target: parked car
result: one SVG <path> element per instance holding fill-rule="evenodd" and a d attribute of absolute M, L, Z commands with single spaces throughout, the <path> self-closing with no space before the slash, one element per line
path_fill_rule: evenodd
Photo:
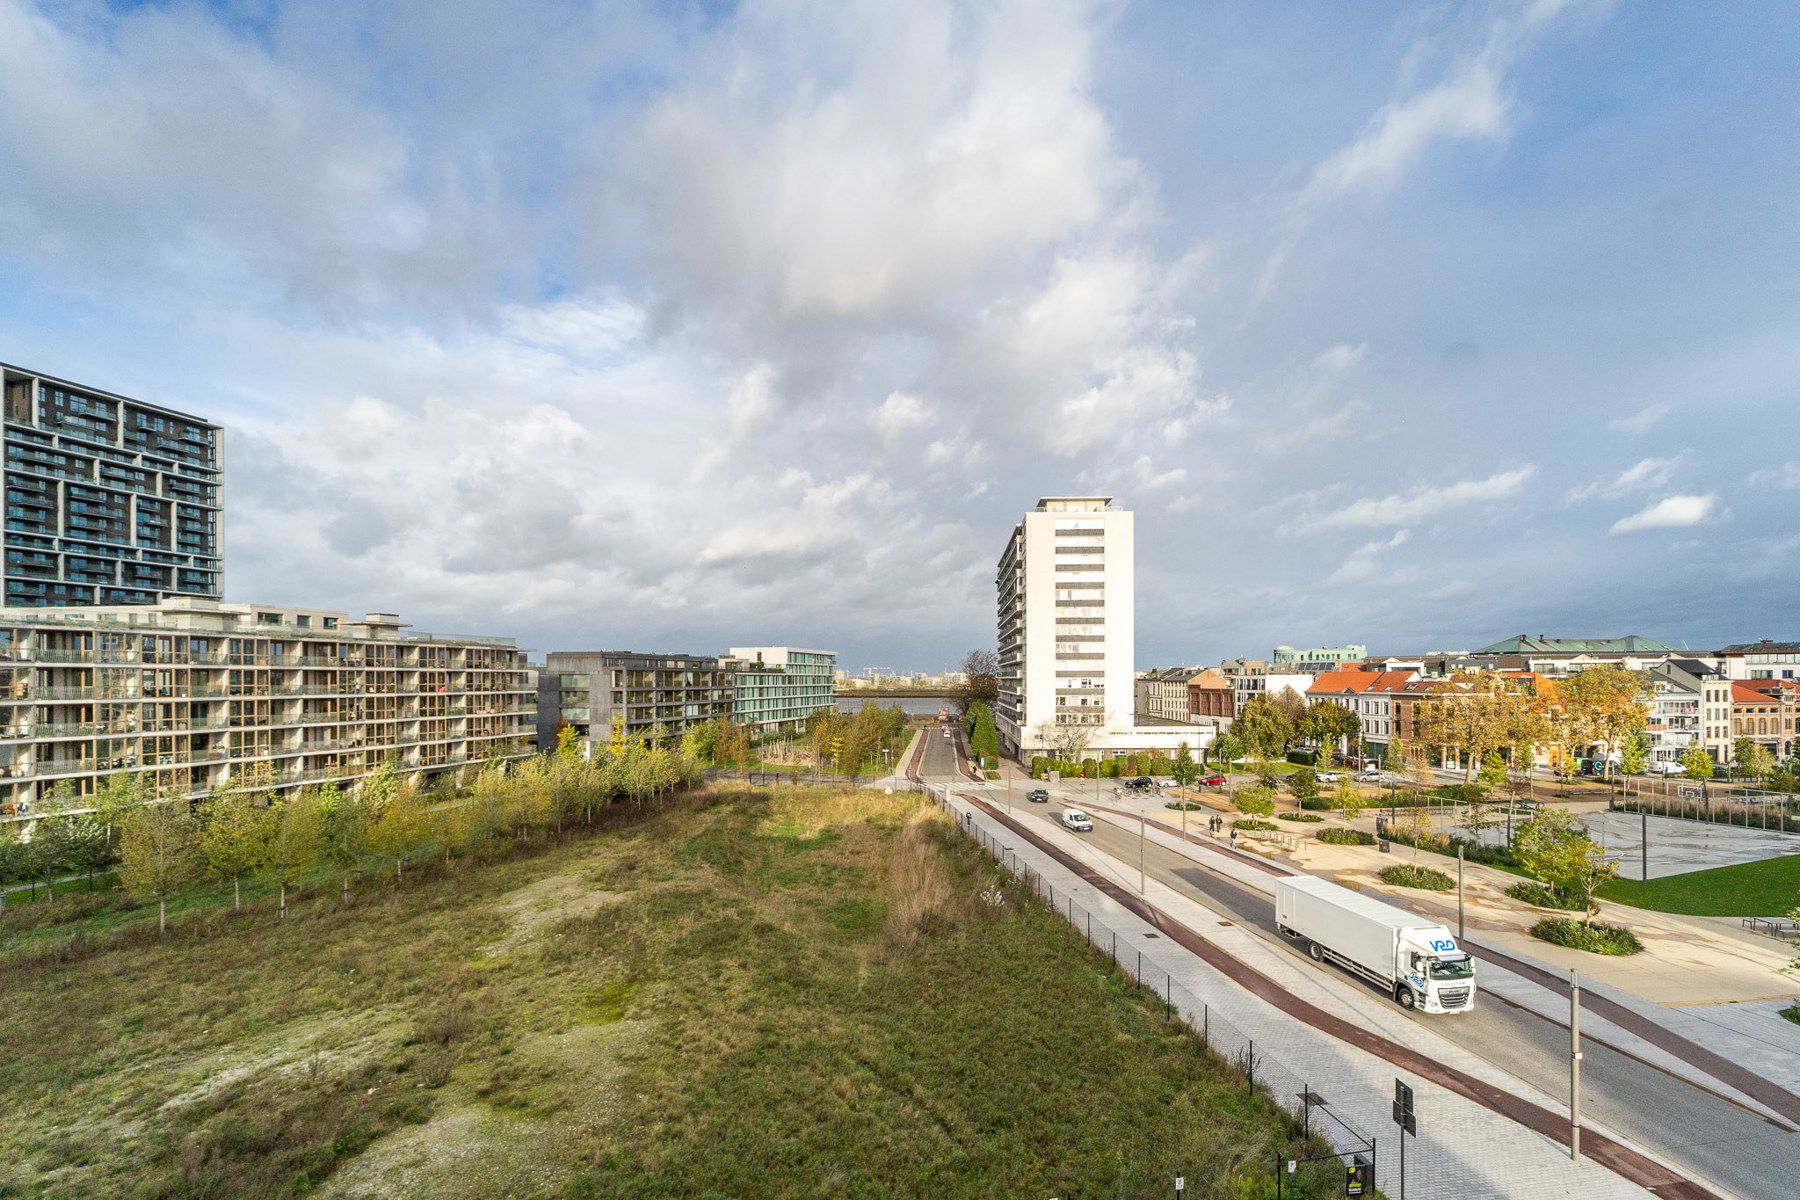
<path fill-rule="evenodd" d="M 1378 784 L 1383 782 L 1383 773 L 1378 769 L 1371 767 L 1365 767 L 1356 775 L 1356 781 L 1360 783 L 1373 783 Z"/>
<path fill-rule="evenodd" d="M 1147 791 L 1154 790 L 1156 786 L 1154 779 L 1147 776 L 1140 776 L 1126 781 L 1124 785 L 1128 790 L 1139 791 Z"/>
<path fill-rule="evenodd" d="M 1225 786 L 1227 781 L 1224 775 L 1215 773 L 1205 776 L 1198 781 L 1201 785 L 1211 787 L 1221 787 Z"/>
<path fill-rule="evenodd" d="M 1341 773 L 1336 771 L 1325 771 L 1316 773 L 1316 779 L 1322 783 L 1332 783 L 1339 782 L 1343 777 Z"/>
<path fill-rule="evenodd" d="M 1047 803 L 1050 797 L 1050 795 L 1047 789 L 1039 788 L 1029 790 L 1026 796 L 1027 801 L 1033 803 Z"/>
<path fill-rule="evenodd" d="M 1090 817 L 1081 810 L 1074 808 L 1065 808 L 1059 818 L 1061 824 L 1072 831 L 1081 832 L 1093 831 L 1094 826 Z"/>

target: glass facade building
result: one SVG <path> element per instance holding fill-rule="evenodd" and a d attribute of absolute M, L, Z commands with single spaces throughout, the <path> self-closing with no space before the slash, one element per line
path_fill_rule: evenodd
<path fill-rule="evenodd" d="M 732 717 L 741 724 L 763 733 L 790 733 L 802 730 L 807 719 L 816 712 L 832 710 L 836 702 L 835 679 L 836 652 L 830 651 L 782 647 L 733 647 L 724 662 L 736 672 L 736 695 Z"/>
<path fill-rule="evenodd" d="M 149 605 L 172 596 L 220 597 L 222 571 L 219 534 L 221 471 L 220 427 L 196 417 L 10 366 L 0 365 L 4 391 L 4 442 L 6 495 L 4 605 L 13 606 Z"/>

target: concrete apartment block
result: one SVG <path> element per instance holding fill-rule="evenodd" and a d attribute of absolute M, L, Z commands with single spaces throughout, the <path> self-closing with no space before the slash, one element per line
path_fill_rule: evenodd
<path fill-rule="evenodd" d="M 3 386 L 6 495 L 4 605 L 9 606 L 69 606 L 150 604 L 178 594 L 216 598 L 222 593 L 219 524 L 221 475 L 220 428 L 198 417 L 15 367 L 0 365 Z"/>
<path fill-rule="evenodd" d="M 350 786 L 392 759 L 404 772 L 433 774 L 496 758 L 529 754 L 534 712 L 523 653 L 510 639 L 408 632 L 393 614 L 369 614 L 357 621 L 339 612 L 175 598 L 150 606 L 0 609 L 0 817 L 25 820 L 49 807 L 79 807 L 105 774 L 139 771 L 164 795 L 198 797 L 240 778 L 252 767 L 272 768 L 276 789 L 334 781 Z"/>
<path fill-rule="evenodd" d="M 574 728 L 590 754 L 608 743 L 616 728 L 626 738 L 673 737 L 716 716 L 733 716 L 736 673 L 716 657 L 603 650 L 550 652 L 539 674 L 537 729 L 539 747 L 548 750 L 556 745 L 558 728 L 565 722 Z"/>

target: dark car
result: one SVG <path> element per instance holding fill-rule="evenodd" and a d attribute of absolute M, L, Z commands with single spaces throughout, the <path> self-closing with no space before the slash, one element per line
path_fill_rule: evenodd
<path fill-rule="evenodd" d="M 1224 787 L 1227 781 L 1226 777 L 1220 774 L 1212 774 L 1206 776 L 1199 780 L 1199 783 L 1204 786 L 1215 787 Z"/>
<path fill-rule="evenodd" d="M 1150 791 L 1156 788 L 1155 780 L 1148 776 L 1141 776 L 1126 781 L 1125 786 L 1128 790 L 1139 791 Z"/>
<path fill-rule="evenodd" d="M 1036 803 L 1047 803 L 1050 797 L 1049 792 L 1045 789 L 1039 788 L 1030 790 L 1027 794 L 1026 798 L 1029 802 Z"/>

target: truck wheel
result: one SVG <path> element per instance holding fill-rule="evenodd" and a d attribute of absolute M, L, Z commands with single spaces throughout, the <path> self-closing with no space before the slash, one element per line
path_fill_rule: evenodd
<path fill-rule="evenodd" d="M 1416 995 L 1410 987 L 1403 984 L 1396 988 L 1395 999 L 1403 1009 L 1412 1010 L 1416 1007 L 1417 1001 Z"/>
<path fill-rule="evenodd" d="M 1309 943 L 1308 950 L 1309 956 L 1316 962 L 1322 962 L 1324 958 L 1324 949 L 1320 944 L 1315 941 Z"/>

